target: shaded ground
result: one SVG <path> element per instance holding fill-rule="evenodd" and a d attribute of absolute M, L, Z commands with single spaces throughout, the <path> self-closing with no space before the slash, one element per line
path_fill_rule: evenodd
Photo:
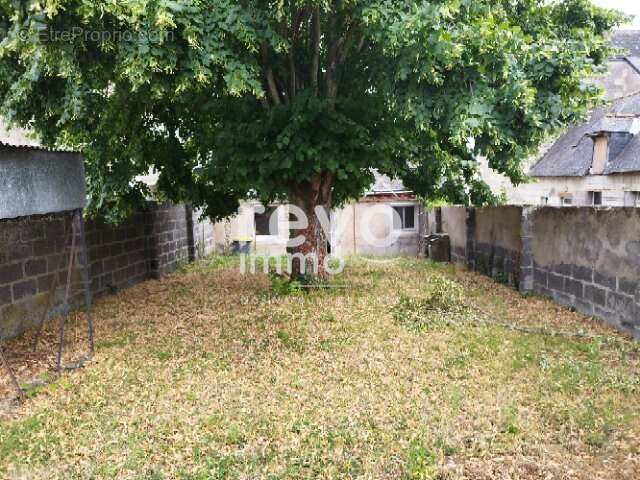
<path fill-rule="evenodd" d="M 526 297 L 480 276 L 412 259 L 381 263 L 354 258 L 339 283 L 345 287 L 304 293 L 274 291 L 267 275 L 240 276 L 233 260 L 215 258 L 166 279 L 146 283 L 97 302 L 95 309 L 98 342 L 95 362 L 32 392 L 29 399 L 0 420 L 0 478 L 126 478 L 155 479 L 290 478 L 453 479 L 640 478 L 640 344 L 538 297 Z M 26 361 L 16 355 L 28 339 L 9 345 L 12 361 L 29 366 L 19 371 L 22 381 L 43 367 L 53 354 L 53 332 L 47 332 L 46 353 Z M 510 329 L 492 322 L 548 331 L 585 332 L 586 337 L 553 336 Z M 82 332 L 72 319 L 70 339 L 80 348 Z"/>

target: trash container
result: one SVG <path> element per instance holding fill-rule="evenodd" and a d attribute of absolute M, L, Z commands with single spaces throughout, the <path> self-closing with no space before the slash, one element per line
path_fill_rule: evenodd
<path fill-rule="evenodd" d="M 448 234 L 434 234 L 426 236 L 426 246 L 427 250 L 426 254 L 429 259 L 436 262 L 450 262 L 451 258 L 450 249 L 450 239 Z"/>
<path fill-rule="evenodd" d="M 233 254 L 251 254 L 251 240 L 232 240 L 231 250 Z"/>

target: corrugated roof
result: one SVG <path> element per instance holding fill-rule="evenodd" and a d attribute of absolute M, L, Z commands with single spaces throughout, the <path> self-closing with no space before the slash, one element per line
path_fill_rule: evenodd
<path fill-rule="evenodd" d="M 60 148 L 52 148 L 44 146 L 30 135 L 28 131 L 20 128 L 8 128 L 2 119 L 0 119 L 0 147 L 24 149 L 47 152 L 60 153 L 80 153 L 77 151 L 72 149 Z"/>
<path fill-rule="evenodd" d="M 377 171 L 373 169 L 374 179 L 374 184 L 370 188 L 367 194 L 371 195 L 389 193 L 395 193 L 408 192 L 407 188 L 404 186 L 403 182 L 399 179 L 392 179 L 386 175 L 381 174 Z"/>

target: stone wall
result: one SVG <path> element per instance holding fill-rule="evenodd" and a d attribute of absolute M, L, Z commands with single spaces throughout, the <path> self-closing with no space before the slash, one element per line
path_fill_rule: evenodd
<path fill-rule="evenodd" d="M 89 259 L 91 290 L 94 296 L 111 293 L 149 278 L 155 278 L 174 271 L 180 264 L 210 252 L 215 244 L 211 223 L 193 217 L 190 208 L 180 205 L 150 203 L 147 208 L 135 213 L 128 221 L 115 227 L 98 220 L 86 222 L 86 243 Z M 51 286 L 57 275 L 60 285 L 55 294 L 53 314 L 60 313 L 68 266 L 68 251 L 65 247 L 72 216 L 70 211 L 50 215 L 22 217 L 17 219 L 0 221 L 0 338 L 14 337 L 37 324 L 49 302 Z M 72 272 L 72 306 L 81 300 L 80 270 L 75 268 Z"/>

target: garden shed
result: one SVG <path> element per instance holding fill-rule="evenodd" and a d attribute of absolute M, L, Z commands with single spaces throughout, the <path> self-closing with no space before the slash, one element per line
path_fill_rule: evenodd
<path fill-rule="evenodd" d="M 19 134 L 5 132 L 0 138 L 0 239 L 0 338 L 12 337 L 37 324 L 47 306 L 52 303 L 51 294 L 52 288 L 66 268 L 64 257 L 65 247 L 64 242 L 53 240 L 62 238 L 70 223 L 73 212 L 81 212 L 86 203 L 85 185 L 82 155 L 72 151 L 46 149 L 35 144 Z"/>

